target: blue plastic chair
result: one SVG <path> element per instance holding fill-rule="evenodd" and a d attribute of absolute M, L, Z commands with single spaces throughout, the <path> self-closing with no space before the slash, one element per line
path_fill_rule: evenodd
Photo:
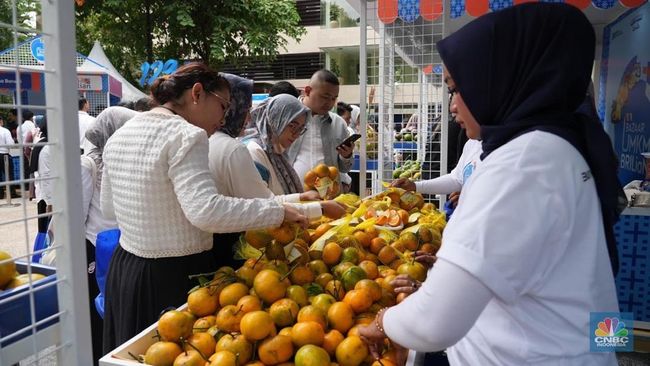
<path fill-rule="evenodd" d="M 118 244 L 121 234 L 119 229 L 111 229 L 102 232 L 97 235 L 96 246 L 95 261 L 96 263 L 95 274 L 100 293 L 95 299 L 95 307 L 102 318 L 104 318 L 104 299 L 106 279 L 112 255 Z"/>

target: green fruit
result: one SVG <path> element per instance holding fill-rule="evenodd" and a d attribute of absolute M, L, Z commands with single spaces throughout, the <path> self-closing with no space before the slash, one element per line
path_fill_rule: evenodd
<path fill-rule="evenodd" d="M 410 133 L 408 133 L 404 135 L 403 138 L 404 141 L 412 141 L 413 139 L 413 135 Z"/>
<path fill-rule="evenodd" d="M 329 307 L 337 301 L 332 295 L 325 293 L 321 293 L 311 298 L 311 305 L 319 309 L 324 313 L 322 314 L 327 314 Z"/>
<path fill-rule="evenodd" d="M 341 262 L 349 262 L 355 264 L 359 263 L 359 252 L 357 248 L 353 247 L 348 247 L 344 249 L 342 253 Z"/>
<path fill-rule="evenodd" d="M 367 279 L 367 275 L 363 269 L 357 266 L 353 266 L 346 270 L 341 277 L 342 282 L 347 292 L 353 289 L 357 282 L 363 279 Z"/>
<path fill-rule="evenodd" d="M 407 171 L 407 172 L 402 173 L 399 177 L 400 178 L 409 178 L 411 177 L 411 173 Z"/>

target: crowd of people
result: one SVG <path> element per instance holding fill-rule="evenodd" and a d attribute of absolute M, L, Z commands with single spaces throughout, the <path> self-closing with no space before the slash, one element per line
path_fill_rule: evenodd
<path fill-rule="evenodd" d="M 418 183 L 399 178 L 392 185 L 417 192 L 445 194 L 460 191 L 455 212 L 444 231 L 443 245 L 436 258 L 423 257 L 429 268 L 427 280 L 419 284 L 404 276 L 395 279 L 396 290 L 410 294 L 402 303 L 379 312 L 373 322 L 359 328 L 359 333 L 377 358 L 387 338 L 398 347 L 426 352 L 446 350 L 452 365 L 615 365 L 614 353 L 590 353 L 587 338 L 590 312 L 618 311 L 613 274 L 617 271 L 612 229 L 618 215 L 615 158 L 601 125 L 593 117 L 574 113 L 584 101 L 594 59 L 595 31 L 580 11 L 566 4 L 522 4 L 480 17 L 436 44 L 444 65 L 444 79 L 450 94 L 450 111 L 469 139 L 456 169 L 449 175 Z M 316 72 L 302 92 L 286 81 L 274 85 L 267 100 L 252 109 L 253 81 L 238 76 L 219 73 L 200 63 L 187 63 L 172 74 L 157 79 L 141 111 L 132 110 L 136 104 L 108 108 L 86 124 L 80 123 L 87 259 L 90 267 L 97 234 L 118 226 L 122 234 L 110 263 L 106 284 L 104 317 L 92 320 L 94 360 L 123 343 L 154 322 L 163 309 L 185 303 L 190 274 L 211 271 L 222 265 L 237 265 L 232 249 L 241 231 L 291 224 L 306 226 L 309 221 L 323 216 L 338 218 L 346 212 L 337 202 L 320 200 L 316 192 L 303 190 L 304 174 L 320 163 L 338 168 L 343 182 L 352 165 L 354 145 L 340 144 L 359 128 L 360 108 L 338 101 L 339 79 L 327 69 Z M 48 146 L 29 152 L 30 172 L 44 176 Z M 34 142 L 48 137 L 45 120 L 36 123 Z M 79 101 L 80 119 L 88 106 L 84 98 Z M 99 290 L 91 285 L 89 296 L 93 300 Z M 0 146 L 8 135 L 0 127 Z M 49 197 L 42 197 L 47 210 L 52 204 Z"/>

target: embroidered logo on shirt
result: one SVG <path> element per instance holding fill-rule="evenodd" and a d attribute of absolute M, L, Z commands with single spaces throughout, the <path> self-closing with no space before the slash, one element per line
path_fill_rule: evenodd
<path fill-rule="evenodd" d="M 472 174 L 475 168 L 475 162 L 470 162 L 464 167 L 463 172 L 463 184 L 465 184 Z"/>
<path fill-rule="evenodd" d="M 585 182 L 592 178 L 592 174 L 591 171 L 585 171 L 587 172 L 582 172 L 581 175 L 583 182 Z"/>

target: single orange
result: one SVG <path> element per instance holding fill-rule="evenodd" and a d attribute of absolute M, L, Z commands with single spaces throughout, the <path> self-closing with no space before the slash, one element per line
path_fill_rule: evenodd
<path fill-rule="evenodd" d="M 323 249 L 322 260 L 326 265 L 331 266 L 336 264 L 340 261 L 343 249 L 335 242 L 330 242 L 325 245 Z"/>
<path fill-rule="evenodd" d="M 377 255 L 380 262 L 386 265 L 388 265 L 392 262 L 397 258 L 397 253 L 393 247 L 389 246 L 384 246 L 378 253 Z"/>
<path fill-rule="evenodd" d="M 312 305 L 308 305 L 300 309 L 297 319 L 298 323 L 303 322 L 312 321 L 320 324 L 323 329 L 327 329 L 327 319 L 325 314 L 318 308 Z"/>
<path fill-rule="evenodd" d="M 249 293 L 249 288 L 245 284 L 241 283 L 232 283 L 224 288 L 219 295 L 219 303 L 222 307 L 228 305 L 232 305 L 236 304 L 241 298 Z"/>
<path fill-rule="evenodd" d="M 373 302 L 378 301 L 381 297 L 381 286 L 376 282 L 370 279 L 363 279 L 355 284 L 355 289 L 359 290 L 363 289 L 367 290 L 370 295 Z"/>
<path fill-rule="evenodd" d="M 360 262 L 358 266 L 362 268 L 366 273 L 367 277 L 372 280 L 373 280 L 379 276 L 378 269 L 377 265 L 372 261 L 368 260 L 363 260 L 365 261 Z"/>
<path fill-rule="evenodd" d="M 319 178 L 328 177 L 329 177 L 330 173 L 329 167 L 326 165 L 321 163 L 312 169 L 316 174 Z"/>
<path fill-rule="evenodd" d="M 189 351 L 194 349 L 198 349 L 205 357 L 209 357 L 215 352 L 216 344 L 214 337 L 207 333 L 194 333 L 187 339 L 187 343 L 184 344 L 184 350 Z"/>
<path fill-rule="evenodd" d="M 360 289 L 354 289 L 347 292 L 342 302 L 348 303 L 357 315 L 369 309 L 373 302 L 373 299 L 370 290 L 362 288 Z"/>
<path fill-rule="evenodd" d="M 226 350 L 231 352 L 238 356 L 238 361 L 240 364 L 244 364 L 250 360 L 252 356 L 253 350 L 253 344 L 249 341 L 241 334 L 234 335 L 228 334 L 224 334 L 219 340 L 216 345 L 216 351 L 222 351 Z"/>
<path fill-rule="evenodd" d="M 241 318 L 240 327 L 241 332 L 248 340 L 255 341 L 266 338 L 274 329 L 274 323 L 269 313 L 262 311 L 253 311 L 253 312 L 246 314 Z"/>
<path fill-rule="evenodd" d="M 387 245 L 386 241 L 382 238 L 378 237 L 371 239 L 370 252 L 376 255 L 377 255 L 381 249 Z"/>
<path fill-rule="evenodd" d="M 307 172 L 304 177 L 304 184 L 309 187 L 314 187 L 316 180 L 318 177 L 318 175 L 313 171 L 311 170 Z"/>
<path fill-rule="evenodd" d="M 261 301 L 257 296 L 251 295 L 246 295 L 239 299 L 236 305 L 243 313 L 247 313 L 258 310 L 262 310 L 262 305 Z"/>
<path fill-rule="evenodd" d="M 344 302 L 337 302 L 332 304 L 328 310 L 327 316 L 330 326 L 330 328 L 335 329 L 344 334 L 354 325 L 354 311 L 348 303 Z"/>
<path fill-rule="evenodd" d="M 292 284 L 297 285 L 303 285 L 314 282 L 315 277 L 313 272 L 306 266 L 299 266 L 294 268 L 290 275 L 290 279 Z"/>
<path fill-rule="evenodd" d="M 372 239 L 373 239 L 371 235 L 363 231 L 359 230 L 353 233 L 354 238 L 357 240 L 362 247 L 367 248 L 370 246 Z"/>
<path fill-rule="evenodd" d="M 299 347 L 307 344 L 311 344 L 319 346 L 323 344 L 324 336 L 324 329 L 319 323 L 312 321 L 307 321 L 305 322 L 300 322 L 293 325 L 291 332 L 291 337 L 293 344 Z"/>
<path fill-rule="evenodd" d="M 330 179 L 334 180 L 338 180 L 339 178 L 339 172 L 338 168 L 334 166 L 330 166 L 329 168 L 328 166 L 329 171 L 329 175 Z"/>
<path fill-rule="evenodd" d="M 294 350 L 291 337 L 280 335 L 276 335 L 265 340 L 258 346 L 258 355 L 261 362 L 265 365 L 275 365 L 290 360 L 293 355 Z"/>
<path fill-rule="evenodd" d="M 198 317 L 202 317 L 213 314 L 216 312 L 219 306 L 219 297 L 212 293 L 209 288 L 204 287 L 189 293 L 187 301 L 188 308 L 192 314 Z"/>
<path fill-rule="evenodd" d="M 325 334 L 322 347 L 332 356 L 334 356 L 336 348 L 343 340 L 345 338 L 341 332 L 335 329 L 333 329 Z"/>
<path fill-rule="evenodd" d="M 367 347 L 363 341 L 357 336 L 349 336 L 340 343 L 336 349 L 336 359 L 340 366 L 358 366 L 365 360 L 369 352 Z"/>

